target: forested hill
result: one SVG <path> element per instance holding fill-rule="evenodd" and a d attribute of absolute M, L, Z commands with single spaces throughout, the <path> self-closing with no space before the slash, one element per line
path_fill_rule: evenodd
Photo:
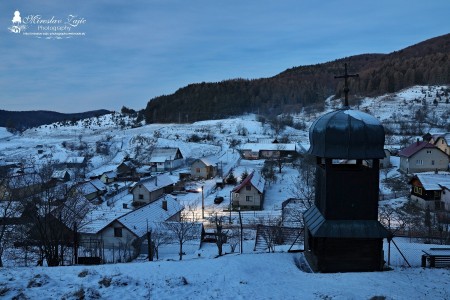
<path fill-rule="evenodd" d="M 66 121 L 73 122 L 81 119 L 104 115 L 111 112 L 107 110 L 98 110 L 79 113 L 73 113 L 67 114 L 50 111 L 12 111 L 0 110 L 0 127 L 6 127 L 12 130 L 22 130 L 27 128 L 34 127 L 46 124 L 50 124 L 55 122 Z"/>
<path fill-rule="evenodd" d="M 270 115 L 297 111 L 305 106 L 321 106 L 327 97 L 334 94 L 339 95 L 343 85 L 342 80 L 336 80 L 333 76 L 343 74 L 343 63 L 348 63 L 349 73 L 359 73 L 360 78 L 350 80 L 351 94 L 358 97 L 379 95 L 400 90 L 415 85 L 438 84 L 450 84 L 450 33 L 417 44 L 389 54 L 365 54 L 348 57 L 321 64 L 297 67 L 289 69 L 273 77 L 252 80 L 240 79 L 227 80 L 220 82 L 191 84 L 178 90 L 174 94 L 161 96 L 154 98 L 149 101 L 145 110 L 145 116 L 147 123 L 161 122 L 190 122 L 208 119 L 216 119 L 248 112 L 252 112 Z"/>

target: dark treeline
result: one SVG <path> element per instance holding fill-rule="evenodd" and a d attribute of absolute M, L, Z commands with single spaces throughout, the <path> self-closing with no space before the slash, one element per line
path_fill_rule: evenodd
<path fill-rule="evenodd" d="M 82 119 L 104 115 L 111 112 L 107 110 L 98 110 L 80 113 L 71 113 L 67 114 L 50 111 L 12 111 L 0 110 L 0 127 L 5 127 L 13 131 L 16 130 L 21 130 L 46 124 L 50 124 L 55 122 L 68 121 L 76 121 Z"/>
<path fill-rule="evenodd" d="M 147 123 L 161 122 L 191 122 L 208 119 L 217 119 L 245 113 L 259 113 L 267 116 L 298 111 L 303 107 L 321 107 L 326 97 L 334 94 L 339 97 L 343 87 L 343 81 L 334 79 L 334 75 L 342 75 L 344 63 L 348 63 L 350 73 L 359 73 L 360 78 L 350 80 L 351 93 L 357 97 L 377 95 L 394 92 L 413 85 L 444 84 L 450 83 L 450 34 L 437 37 L 389 54 L 364 54 L 345 58 L 321 64 L 297 67 L 289 69 L 273 77 L 253 80 L 240 79 L 226 80 L 221 82 L 192 84 L 178 90 L 174 94 L 157 97 L 149 101 L 145 110 L 145 118 Z"/>

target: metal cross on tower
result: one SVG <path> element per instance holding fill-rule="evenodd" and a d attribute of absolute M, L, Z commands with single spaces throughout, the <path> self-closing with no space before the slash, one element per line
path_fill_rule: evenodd
<path fill-rule="evenodd" d="M 348 85 L 348 81 L 347 79 L 351 77 L 359 77 L 359 74 L 348 74 L 347 71 L 347 63 L 345 63 L 345 74 L 340 76 L 334 76 L 335 79 L 340 78 L 344 78 L 344 85 L 345 101 L 344 106 L 347 107 L 349 106 L 348 99 L 348 94 L 349 90 Z"/>

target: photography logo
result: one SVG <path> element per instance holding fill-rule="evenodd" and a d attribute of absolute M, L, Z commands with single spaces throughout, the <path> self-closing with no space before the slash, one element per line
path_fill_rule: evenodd
<path fill-rule="evenodd" d="M 85 36 L 86 34 L 82 31 L 82 27 L 87 23 L 86 19 L 75 15 L 69 15 L 63 18 L 61 18 L 54 16 L 48 17 L 40 15 L 31 15 L 23 16 L 19 10 L 17 10 L 13 13 L 12 24 L 8 29 L 11 33 L 47 39 L 59 39 Z"/>
<path fill-rule="evenodd" d="M 25 24 L 24 26 L 22 23 L 22 19 L 18 10 L 17 9 L 14 13 L 14 15 L 12 21 L 12 26 L 8 28 L 10 32 L 19 34 L 27 28 Z"/>

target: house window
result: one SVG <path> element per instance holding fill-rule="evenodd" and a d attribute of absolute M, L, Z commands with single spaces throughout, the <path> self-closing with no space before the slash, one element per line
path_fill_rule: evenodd
<path fill-rule="evenodd" d="M 254 197 L 250 196 L 246 196 L 246 202 L 253 202 L 252 198 Z"/>
<path fill-rule="evenodd" d="M 114 228 L 114 237 L 122 237 L 122 228 Z"/>
<path fill-rule="evenodd" d="M 427 153 L 430 154 L 433 152 L 431 150 L 427 150 Z"/>
<path fill-rule="evenodd" d="M 441 198 L 441 194 L 440 191 L 434 191 L 434 198 L 435 200 L 439 200 Z"/>
<path fill-rule="evenodd" d="M 435 161 L 433 159 L 431 162 L 431 165 L 435 165 Z"/>
<path fill-rule="evenodd" d="M 420 160 L 416 160 L 416 165 L 423 165 L 423 160 L 419 159 Z"/>
<path fill-rule="evenodd" d="M 138 198 L 141 200 L 145 199 L 144 198 L 144 195 L 143 194 L 139 194 Z"/>
<path fill-rule="evenodd" d="M 414 193 L 421 195 L 422 195 L 422 188 L 420 187 L 415 186 L 414 189 Z"/>
<path fill-rule="evenodd" d="M 250 191 L 251 189 L 251 185 L 247 185 L 246 188 L 247 191 Z"/>
<path fill-rule="evenodd" d="M 196 168 L 196 173 L 200 173 L 200 168 Z"/>

